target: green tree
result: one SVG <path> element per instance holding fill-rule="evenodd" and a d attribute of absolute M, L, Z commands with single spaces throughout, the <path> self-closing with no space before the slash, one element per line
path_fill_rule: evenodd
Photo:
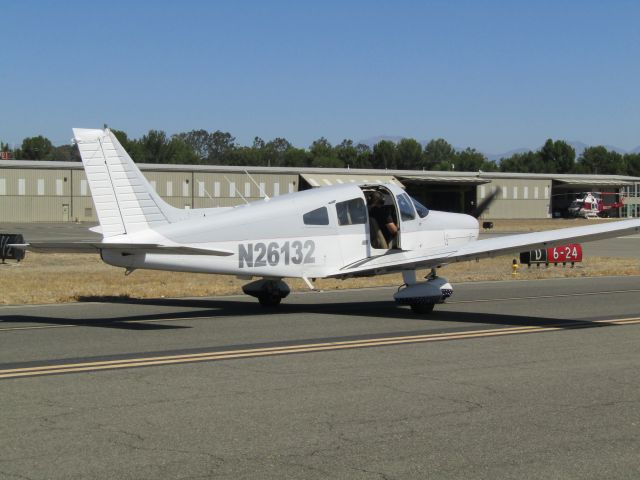
<path fill-rule="evenodd" d="M 529 152 L 518 153 L 514 154 L 510 157 L 502 158 L 500 161 L 500 171 L 505 172 L 528 173 L 544 173 L 545 169 L 545 165 L 539 152 L 527 151 Z"/>
<path fill-rule="evenodd" d="M 165 132 L 157 130 L 150 130 L 147 134 L 142 137 L 139 142 L 142 152 L 143 162 L 148 163 L 175 164 L 192 164 L 199 163 L 199 158 L 195 153 L 182 139 L 174 136 L 170 140 Z"/>
<path fill-rule="evenodd" d="M 423 168 L 427 170 L 451 170 L 451 165 L 455 165 L 455 159 L 456 153 L 454 147 L 445 140 L 439 137 L 428 142 L 424 149 L 423 156 Z"/>
<path fill-rule="evenodd" d="M 454 163 L 456 171 L 476 172 L 481 170 L 484 171 L 496 171 L 497 167 L 495 163 L 488 160 L 482 153 L 471 148 L 467 148 L 464 150 L 456 153 Z"/>
<path fill-rule="evenodd" d="M 55 161 L 81 161 L 81 160 L 78 148 L 76 144 L 72 145 L 64 145 L 52 148 L 51 152 L 47 155 L 46 160 Z"/>
<path fill-rule="evenodd" d="M 23 140 L 20 150 L 20 159 L 31 160 L 44 160 L 50 153 L 53 148 L 51 141 L 47 138 L 40 135 L 36 137 L 28 137 Z"/>
<path fill-rule="evenodd" d="M 292 148 L 292 144 L 285 139 L 286 138 L 278 137 L 265 144 L 264 149 L 265 155 L 267 162 L 267 166 L 285 166 L 285 155 L 288 150 Z"/>
<path fill-rule="evenodd" d="M 370 147 L 365 144 L 361 143 L 355 146 L 357 154 L 356 160 L 353 166 L 355 168 L 372 168 L 372 152 Z"/>
<path fill-rule="evenodd" d="M 640 177 L 640 153 L 630 153 L 624 155 L 624 161 L 627 166 L 627 175 L 633 176 Z"/>
<path fill-rule="evenodd" d="M 616 152 L 607 150 L 604 146 L 587 147 L 578 159 L 578 170 L 580 173 L 601 174 L 618 174 L 623 175 L 627 174 L 627 167 L 625 163 L 625 158 L 620 154 Z"/>
<path fill-rule="evenodd" d="M 129 139 L 128 135 L 123 131 L 111 128 L 111 132 L 115 135 L 119 142 L 132 159 L 136 162 L 145 162 L 145 156 L 143 146 L 139 140 L 133 140 Z"/>
<path fill-rule="evenodd" d="M 341 143 L 334 148 L 334 153 L 337 158 L 345 165 L 349 167 L 357 168 L 358 160 L 358 152 L 357 148 L 353 145 L 353 141 L 349 139 L 344 139 Z"/>
<path fill-rule="evenodd" d="M 313 142 L 309 149 L 310 154 L 313 158 L 320 157 L 331 157 L 333 154 L 333 148 L 330 142 L 324 137 L 321 137 Z"/>
<path fill-rule="evenodd" d="M 419 169 L 422 165 L 422 147 L 415 139 L 409 138 L 402 138 L 396 146 L 396 168 L 401 169 Z"/>
<path fill-rule="evenodd" d="M 285 152 L 284 157 L 284 165 L 290 167 L 304 167 L 309 165 L 310 161 L 310 156 L 306 150 L 299 148 L 292 147 Z"/>
<path fill-rule="evenodd" d="M 339 168 L 346 166 L 341 160 L 335 156 L 333 148 L 330 142 L 324 137 L 321 138 L 313 142 L 309 150 L 311 161 L 311 166 L 316 167 Z"/>
<path fill-rule="evenodd" d="M 202 162 L 198 155 L 194 152 L 192 148 L 181 139 L 173 137 L 169 142 L 167 155 L 169 162 L 167 163 L 180 164 L 198 164 Z"/>
<path fill-rule="evenodd" d="M 541 159 L 544 164 L 544 173 L 568 173 L 574 170 L 575 164 L 575 149 L 565 142 L 560 140 L 554 141 L 548 138 L 540 152 Z"/>
<path fill-rule="evenodd" d="M 217 130 L 210 134 L 209 145 L 209 149 L 207 159 L 207 163 L 212 164 L 229 164 L 231 159 L 233 158 L 233 152 L 236 148 L 235 139 L 229 132 L 224 132 Z"/>
<path fill-rule="evenodd" d="M 395 158 L 396 154 L 396 146 L 393 142 L 386 140 L 382 140 L 373 146 L 373 153 L 371 159 L 372 167 L 380 169 L 394 169 L 396 166 L 396 162 Z"/>
<path fill-rule="evenodd" d="M 193 152 L 203 161 L 209 157 L 211 141 L 212 141 L 211 136 L 207 131 L 203 129 L 180 133 L 173 136 L 182 140 L 186 145 L 190 147 Z"/>

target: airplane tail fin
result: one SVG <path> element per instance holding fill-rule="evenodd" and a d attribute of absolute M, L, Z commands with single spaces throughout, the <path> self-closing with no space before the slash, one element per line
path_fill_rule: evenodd
<path fill-rule="evenodd" d="M 182 211 L 168 204 L 160 198 L 113 134 L 109 129 L 73 129 L 75 140 L 78 146 L 102 231 L 104 237 L 133 233 L 180 220 L 183 216 Z"/>

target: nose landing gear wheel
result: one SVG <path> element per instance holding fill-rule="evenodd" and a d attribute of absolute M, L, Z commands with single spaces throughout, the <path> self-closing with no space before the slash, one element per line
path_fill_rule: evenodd
<path fill-rule="evenodd" d="M 266 307 L 274 307 L 280 304 L 283 297 L 277 296 L 266 295 L 262 295 L 258 297 L 258 300 L 261 306 Z"/>
<path fill-rule="evenodd" d="M 415 303 L 410 305 L 411 311 L 417 314 L 427 314 L 431 313 L 434 309 L 435 304 L 433 303 Z"/>

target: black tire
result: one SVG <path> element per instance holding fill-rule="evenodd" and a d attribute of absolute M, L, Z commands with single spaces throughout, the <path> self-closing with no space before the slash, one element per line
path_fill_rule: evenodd
<path fill-rule="evenodd" d="M 410 307 L 413 312 L 417 314 L 427 314 L 431 313 L 434 309 L 435 304 L 433 303 L 420 303 L 416 304 L 411 304 Z"/>
<path fill-rule="evenodd" d="M 281 302 L 282 298 L 278 296 L 265 295 L 261 295 L 263 296 L 258 297 L 259 302 L 261 306 L 266 307 L 274 307 L 278 306 Z"/>

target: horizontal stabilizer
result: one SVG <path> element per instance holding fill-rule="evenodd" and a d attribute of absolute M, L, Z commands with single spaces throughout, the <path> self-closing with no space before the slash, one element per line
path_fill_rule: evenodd
<path fill-rule="evenodd" d="M 103 250 L 116 250 L 121 252 L 158 254 L 191 255 L 230 256 L 235 252 L 228 250 L 200 248 L 200 247 L 166 245 L 156 244 L 143 244 L 135 243 L 131 244 L 123 243 L 87 242 L 33 242 L 35 243 L 15 244 L 9 245 L 10 247 L 37 252 L 50 253 L 98 253 Z"/>

